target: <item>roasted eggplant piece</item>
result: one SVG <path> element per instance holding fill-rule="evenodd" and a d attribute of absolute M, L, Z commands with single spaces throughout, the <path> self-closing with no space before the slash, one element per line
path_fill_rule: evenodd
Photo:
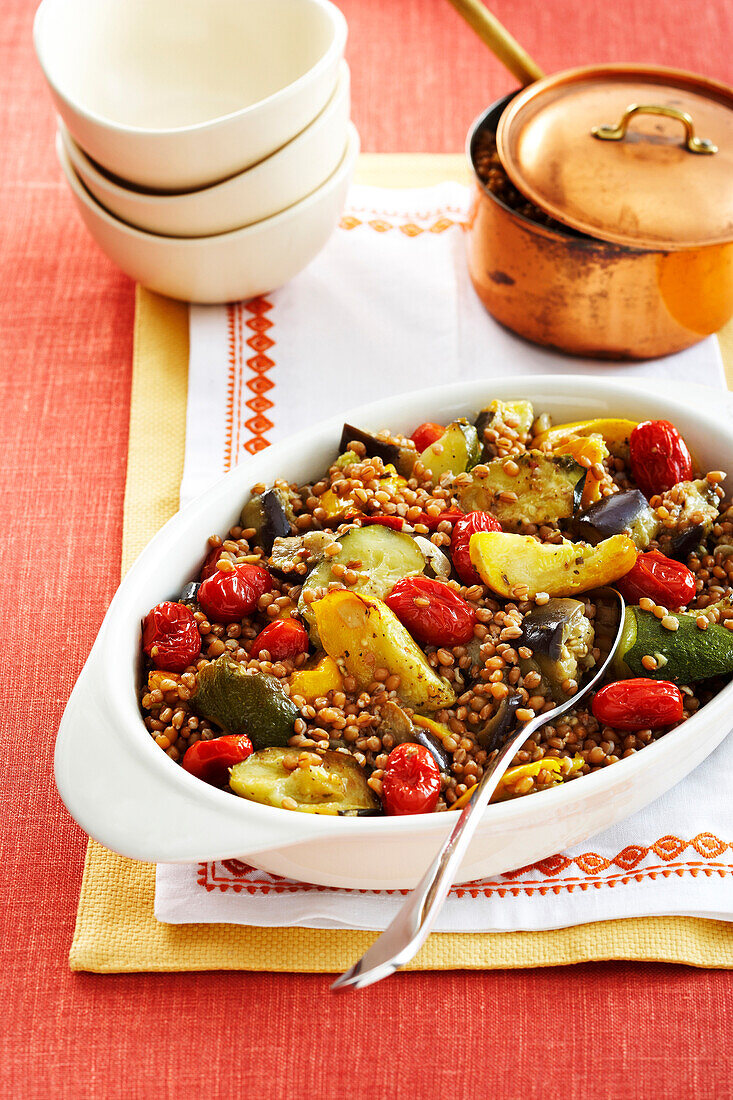
<path fill-rule="evenodd" d="M 444 474 L 449 473 L 455 476 L 468 471 L 479 462 L 480 450 L 476 428 L 463 418 L 451 423 L 442 436 L 424 450 L 419 457 L 421 464 L 431 474 L 433 482 L 437 483 Z"/>
<path fill-rule="evenodd" d="M 243 508 L 241 522 L 242 528 L 255 528 L 258 543 L 269 555 L 275 539 L 291 535 L 295 519 L 293 509 L 287 493 L 279 488 L 269 488 L 264 493 L 254 495 Z"/>
<path fill-rule="evenodd" d="M 515 527 L 524 522 L 536 524 L 553 523 L 570 517 L 580 508 L 587 472 L 572 456 L 547 454 L 539 451 L 531 451 L 512 457 L 519 469 L 513 477 L 504 470 L 505 458 L 494 459 L 486 465 L 487 473 L 480 477 L 474 476 L 473 481 L 458 492 L 458 499 L 463 512 L 490 511 L 506 529 Z"/>
<path fill-rule="evenodd" d="M 680 482 L 661 496 L 661 502 L 674 519 L 674 526 L 664 527 L 658 537 L 660 551 L 671 557 L 680 554 L 680 546 L 685 547 L 684 537 L 691 528 L 696 528 L 696 546 L 705 541 L 718 517 L 720 508 L 720 499 L 716 491 L 716 486 L 704 479 Z"/>
<path fill-rule="evenodd" d="M 413 536 L 376 524 L 350 530 L 339 541 L 342 548 L 337 555 L 321 562 L 308 576 L 302 589 L 298 607 L 299 612 L 311 627 L 313 623 L 313 602 L 308 603 L 307 595 L 328 590 L 329 584 L 337 580 L 331 569 L 334 564 L 352 568 L 357 576 L 356 584 L 350 586 L 350 590 L 382 598 L 388 594 L 397 582 L 407 576 L 418 575 L 424 571 L 427 560 Z"/>
<path fill-rule="evenodd" d="M 573 535 L 577 538 L 593 545 L 613 535 L 620 534 L 628 535 L 639 551 L 644 551 L 659 532 L 660 523 L 643 493 L 638 488 L 611 495 L 598 501 L 576 516 L 570 525 Z"/>
<path fill-rule="evenodd" d="M 281 574 L 297 574 L 304 576 L 309 569 L 323 560 L 326 547 L 337 540 L 330 531 L 313 531 L 301 536 L 278 537 L 274 540 L 268 564 L 270 569 Z"/>
<path fill-rule="evenodd" d="M 594 639 L 594 627 L 585 614 L 584 604 L 577 600 L 566 598 L 553 598 L 543 605 L 534 607 L 524 618 L 522 625 L 523 634 L 519 644 L 532 650 L 532 656 L 521 660 L 520 667 L 523 674 L 536 670 L 541 676 L 543 693 L 550 693 L 555 702 L 563 702 L 569 695 L 563 691 L 562 684 L 568 680 L 578 681 L 588 665 Z"/>
<path fill-rule="evenodd" d="M 516 598 L 520 592 L 530 598 L 543 591 L 551 596 L 569 596 L 613 583 L 628 572 L 636 562 L 637 551 L 632 541 L 624 534 L 614 535 L 592 547 L 584 543 L 575 543 L 565 540 L 559 543 L 542 543 L 530 536 L 499 532 L 478 532 L 471 537 L 469 547 L 470 559 L 484 583 L 500 596 L 507 599 Z"/>
<path fill-rule="evenodd" d="M 379 457 L 385 464 L 392 464 L 400 475 L 409 478 L 414 464 L 418 457 L 417 452 L 413 449 L 382 439 L 375 435 L 361 430 L 345 422 L 342 432 L 339 448 L 341 454 L 348 451 L 350 442 L 355 441 L 364 444 L 367 457 Z"/>
<path fill-rule="evenodd" d="M 664 553 L 668 557 L 685 563 L 690 555 L 703 549 L 708 533 L 705 523 L 700 523 L 692 526 L 660 540 L 660 544 L 664 546 Z"/>
<path fill-rule="evenodd" d="M 521 694 L 517 692 L 504 697 L 496 712 L 475 734 L 478 744 L 489 752 L 496 750 L 504 744 L 513 731 L 516 724 L 516 710 L 521 707 L 523 702 Z"/>
<path fill-rule="evenodd" d="M 200 582 L 189 582 L 183 588 L 178 602 L 185 604 L 195 604 L 197 601 L 197 596 L 200 586 Z"/>
<path fill-rule="evenodd" d="M 395 745 L 410 743 L 420 744 L 431 753 L 440 771 L 445 774 L 450 774 L 450 758 L 439 739 L 429 731 L 431 727 L 436 728 L 439 724 L 430 719 L 415 717 L 412 721 L 402 708 L 390 700 L 381 709 L 380 735 L 387 732 L 392 736 Z"/>
<path fill-rule="evenodd" d="M 361 689 L 373 683 L 375 670 L 380 667 L 401 678 L 397 695 L 410 706 L 431 711 L 451 706 L 456 700 L 452 685 L 433 670 L 423 652 L 390 608 L 380 600 L 349 590 L 335 590 L 312 605 L 317 629 L 323 649 L 354 679 Z"/>
<path fill-rule="evenodd" d="M 283 690 L 278 679 L 265 673 L 249 673 L 226 653 L 198 672 L 196 691 L 191 701 L 193 708 L 198 715 L 213 723 L 229 734 L 247 734 L 256 750 L 276 745 L 287 745 L 294 732 L 294 724 L 301 712 Z"/>
<path fill-rule="evenodd" d="M 379 813 L 380 803 L 376 795 L 368 785 L 366 774 L 351 754 L 328 750 L 323 753 L 300 753 L 296 750 L 279 747 L 270 747 L 253 754 L 230 770 L 230 786 L 233 792 L 241 797 L 263 804 L 308 813 L 347 816 Z"/>

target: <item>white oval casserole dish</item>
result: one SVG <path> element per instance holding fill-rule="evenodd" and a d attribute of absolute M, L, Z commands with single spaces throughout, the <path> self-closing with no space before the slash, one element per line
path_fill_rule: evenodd
<path fill-rule="evenodd" d="M 205 785 L 172 762 L 155 744 L 142 723 L 137 697 L 141 617 L 157 602 L 174 596 L 199 567 L 207 537 L 235 524 L 252 483 L 283 477 L 299 483 L 318 477 L 334 457 L 344 418 L 333 418 L 267 449 L 238 466 L 176 516 L 153 538 L 120 585 L 62 719 L 56 746 L 56 781 L 63 800 L 81 826 L 104 845 L 131 858 L 159 862 L 193 862 L 238 857 L 273 873 L 323 885 L 360 888 L 406 888 L 415 885 L 454 821 L 451 813 L 392 818 L 337 818 L 296 813 L 255 804 Z M 568 784 L 524 798 L 488 806 L 462 866 L 458 881 L 468 881 L 526 865 L 584 840 L 649 804 L 692 770 L 723 740 L 732 725 L 733 682 L 681 727 L 631 757 Z M 348 412 L 345 418 L 365 429 L 388 427 L 408 432 L 425 419 L 446 422 L 458 415 L 472 415 L 492 398 L 527 398 L 560 423 L 598 415 L 672 420 L 682 431 L 701 469 L 733 470 L 732 395 L 666 383 L 662 394 L 648 387 L 575 376 L 529 376 L 513 380 L 479 381 L 398 396 Z"/>

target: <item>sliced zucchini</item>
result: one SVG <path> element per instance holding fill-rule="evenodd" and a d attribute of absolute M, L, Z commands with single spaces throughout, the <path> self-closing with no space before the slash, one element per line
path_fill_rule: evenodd
<path fill-rule="evenodd" d="M 294 724 L 301 712 L 284 692 L 277 678 L 263 673 L 250 674 L 228 654 L 224 654 L 197 673 L 197 689 L 190 703 L 197 714 L 218 726 L 228 734 L 247 734 L 256 750 L 273 745 L 286 745 L 294 732 Z"/>
<path fill-rule="evenodd" d="M 626 534 L 615 535 L 593 547 L 564 540 L 559 544 L 541 543 L 532 537 L 501 532 L 479 532 L 471 537 L 469 547 L 471 561 L 484 582 L 497 594 L 506 598 L 517 598 L 516 592 L 523 589 L 530 598 L 541 591 L 553 596 L 569 596 L 614 582 L 629 571 L 635 563 L 638 551 Z"/>
<path fill-rule="evenodd" d="M 671 613 L 678 625 L 675 632 L 665 628 L 654 614 L 637 606 L 626 606 L 623 633 L 614 661 L 614 672 L 618 678 L 637 677 L 667 680 L 687 685 L 733 672 L 733 633 L 720 624 L 710 623 L 704 631 L 699 628 L 696 621 L 700 611 Z M 649 671 L 642 663 L 643 657 L 649 655 L 656 659 L 658 668 Z"/>
<path fill-rule="evenodd" d="M 386 464 L 392 464 L 400 475 L 409 478 L 414 464 L 418 456 L 416 450 L 365 432 L 347 423 L 343 427 L 339 448 L 341 454 L 348 452 L 350 442 L 355 441 L 364 444 L 367 457 L 379 457 Z"/>
<path fill-rule="evenodd" d="M 230 788 L 240 797 L 263 804 L 307 813 L 351 816 L 367 812 L 376 814 L 380 809 L 380 802 L 367 783 L 367 776 L 352 755 L 331 750 L 318 754 L 299 754 L 297 750 L 274 747 L 270 747 L 254 753 L 230 770 Z"/>
<path fill-rule="evenodd" d="M 594 639 L 594 627 L 586 615 L 584 604 L 578 600 L 566 598 L 552 598 L 545 605 L 537 606 L 524 616 L 522 626 L 523 634 L 519 644 L 532 650 L 532 657 L 521 659 L 520 666 L 523 676 L 532 671 L 538 672 L 542 678 L 542 691 L 550 694 L 556 702 L 563 702 L 568 696 L 561 685 L 568 680 L 579 681 L 582 674 L 592 662 L 591 652 Z"/>
<path fill-rule="evenodd" d="M 270 569 L 282 574 L 298 574 L 303 575 L 316 564 L 324 559 L 326 547 L 336 541 L 334 535 L 329 531 L 313 531 L 301 536 L 279 537 L 274 540 L 268 564 Z"/>
<path fill-rule="evenodd" d="M 498 432 L 501 437 L 504 429 L 508 427 L 525 439 L 529 435 L 534 419 L 534 412 L 532 404 L 527 401 L 520 400 L 505 402 L 495 399 L 486 408 L 482 409 L 475 421 L 479 442 L 482 448 L 482 461 L 488 461 L 494 456 L 495 450 L 485 441 L 484 434 L 485 429 L 490 428 Z"/>
<path fill-rule="evenodd" d="M 549 455 L 539 451 L 530 451 L 513 457 L 512 461 L 520 468 L 514 476 L 505 471 L 506 458 L 493 459 L 486 467 L 488 473 L 481 477 L 474 477 L 471 483 L 459 491 L 458 498 L 462 511 L 491 511 L 504 527 L 516 526 L 522 521 L 539 525 L 569 518 L 580 506 L 587 470 L 568 455 Z"/>
<path fill-rule="evenodd" d="M 651 540 L 657 536 L 660 526 L 660 522 L 641 491 L 635 489 L 614 494 L 600 500 L 576 516 L 571 525 L 574 536 L 593 545 L 614 534 L 627 534 L 640 551 L 646 550 Z"/>
<path fill-rule="evenodd" d="M 381 600 L 348 590 L 336 590 L 313 605 L 316 626 L 324 650 L 355 680 L 360 688 L 368 687 L 374 680 L 375 669 L 382 667 L 401 678 L 397 695 L 410 706 L 431 711 L 450 706 L 456 700 L 453 688 L 433 670 L 423 652 L 394 614 Z"/>
<path fill-rule="evenodd" d="M 468 471 L 479 462 L 480 451 L 477 430 L 466 419 L 459 419 L 450 424 L 443 435 L 423 451 L 419 457 L 420 462 L 430 474 L 433 482 L 437 483 L 443 474 L 448 473 L 455 475 Z"/>
<path fill-rule="evenodd" d="M 280 488 L 271 488 L 260 494 L 254 495 L 244 507 L 241 516 L 241 527 L 246 528 L 254 528 L 257 533 L 257 542 L 269 554 L 276 538 L 290 535 L 296 519 L 288 493 Z"/>
<path fill-rule="evenodd" d="M 306 600 L 306 593 L 310 594 L 328 591 L 328 585 L 339 579 L 332 572 L 333 563 L 353 569 L 357 576 L 357 581 L 350 590 L 381 598 L 386 596 L 398 581 L 405 577 L 422 573 L 426 564 L 425 556 L 413 537 L 403 532 L 395 531 L 376 523 L 349 531 L 340 539 L 341 549 L 336 556 L 323 560 L 308 576 L 303 586 L 297 609 L 309 625 L 313 624 L 313 603 Z"/>

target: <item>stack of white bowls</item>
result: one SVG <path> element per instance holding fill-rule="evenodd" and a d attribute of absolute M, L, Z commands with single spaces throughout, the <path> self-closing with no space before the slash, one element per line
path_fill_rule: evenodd
<path fill-rule="evenodd" d="M 343 58 L 347 29 L 342 13 L 328 0 L 42 0 L 34 25 L 35 47 L 60 117 L 56 148 L 60 163 L 84 223 L 104 252 L 135 281 L 170 297 L 199 302 L 222 302 L 269 292 L 294 276 L 320 251 L 338 222 L 359 148 L 358 134 L 350 121 L 350 72 Z"/>

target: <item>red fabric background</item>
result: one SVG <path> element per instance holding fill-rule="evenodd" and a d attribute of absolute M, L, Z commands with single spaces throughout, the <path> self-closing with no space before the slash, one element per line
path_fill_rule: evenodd
<path fill-rule="evenodd" d="M 130 379 L 133 288 L 96 250 L 78 222 L 54 161 L 52 108 L 33 56 L 30 33 L 34 0 L 3 0 L 0 22 L 0 315 L 3 509 L 5 658 L 0 763 L 3 816 L 0 996 L 6 1023 L 0 1030 L 0 1095 L 30 1097 L 260 1096 L 298 1098 L 446 1096 L 707 1097 L 730 1095 L 731 975 L 652 965 L 603 964 L 545 971 L 401 975 L 360 995 L 328 996 L 326 977 L 236 974 L 99 976 L 69 974 L 67 962 L 86 839 L 61 806 L 52 781 L 53 739 L 63 707 L 118 581 Z M 355 117 L 366 151 L 457 151 L 472 116 L 513 83 L 442 0 L 342 0 L 349 24 Z M 732 0 L 700 0 L 683 6 L 668 0 L 619 0 L 603 5 L 582 0 L 495 0 L 493 8 L 547 70 L 611 58 L 676 64 L 731 80 Z"/>

